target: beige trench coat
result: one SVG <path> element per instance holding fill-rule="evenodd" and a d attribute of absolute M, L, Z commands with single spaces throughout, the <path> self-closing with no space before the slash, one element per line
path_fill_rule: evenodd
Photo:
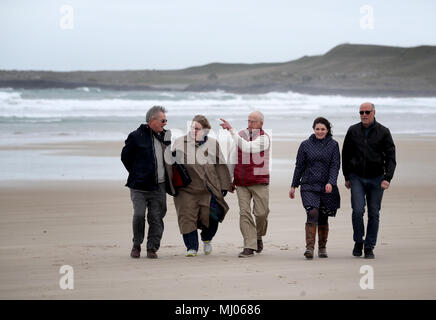
<path fill-rule="evenodd" d="M 208 137 L 207 141 L 199 147 L 189 134 L 177 139 L 173 145 L 172 150 L 176 152 L 176 157 L 178 161 L 182 160 L 192 180 L 192 182 L 186 187 L 178 189 L 178 195 L 174 198 L 174 202 L 178 218 L 179 227 L 181 234 L 186 234 L 200 228 L 200 224 L 208 227 L 211 196 L 208 188 L 213 192 L 219 205 L 223 208 L 223 219 L 229 208 L 222 194 L 221 190 L 230 190 L 231 183 L 231 179 L 226 162 L 219 145 L 218 141 L 213 138 Z"/>

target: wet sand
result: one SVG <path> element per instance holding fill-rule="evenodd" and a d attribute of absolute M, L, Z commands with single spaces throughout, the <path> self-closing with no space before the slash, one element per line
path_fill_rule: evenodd
<path fill-rule="evenodd" d="M 293 201 L 288 198 L 289 182 L 299 141 L 278 141 L 273 144 L 273 168 L 270 195 L 270 211 L 268 232 L 264 239 L 264 252 L 252 258 L 242 259 L 236 256 L 242 249 L 242 237 L 239 230 L 239 216 L 236 194 L 231 194 L 226 198 L 231 208 L 213 241 L 213 253 L 209 257 L 203 254 L 200 247 L 199 256 L 186 259 L 183 241 L 178 229 L 173 199 L 168 195 L 168 210 L 165 220 L 165 230 L 157 260 L 130 258 L 132 206 L 124 181 L 0 181 L 0 299 L 436 299 L 436 217 L 433 203 L 436 192 L 434 161 L 436 154 L 436 142 L 433 138 L 394 137 L 397 147 L 397 170 L 390 189 L 385 192 L 382 205 L 378 243 L 375 250 L 376 260 L 351 257 L 352 238 L 350 198 L 341 174 L 338 182 L 342 198 L 341 207 L 336 217 L 330 219 L 330 234 L 327 246 L 330 258 L 308 261 L 303 257 L 305 216 L 299 195 Z M 75 143 L 16 147 L 17 149 L 34 148 L 85 156 L 119 156 L 123 142 L 77 142 Z M 74 268 L 74 290 L 62 290 L 59 285 L 60 267 L 68 264 Z M 366 264 L 374 269 L 374 289 L 363 290 L 359 285 L 362 275 L 360 270 Z"/>

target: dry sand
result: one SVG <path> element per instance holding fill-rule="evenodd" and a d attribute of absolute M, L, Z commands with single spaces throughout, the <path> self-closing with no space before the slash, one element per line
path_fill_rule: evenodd
<path fill-rule="evenodd" d="M 299 142 L 273 142 L 273 157 L 278 160 L 273 166 L 270 199 L 270 211 L 268 233 L 264 238 L 265 250 L 259 255 L 246 259 L 237 258 L 237 254 L 242 248 L 242 239 L 239 229 L 237 196 L 231 193 L 227 198 L 231 209 L 213 241 L 213 253 L 209 257 L 200 253 L 196 258 L 186 258 L 182 238 L 179 232 L 172 198 L 168 196 L 168 210 L 165 220 L 165 229 L 158 260 L 130 259 L 132 209 L 128 189 L 124 187 L 125 181 L 0 181 L 0 299 L 436 299 L 436 220 L 433 202 L 436 194 L 436 174 L 433 168 L 436 154 L 436 141 L 430 138 L 396 137 L 398 169 L 390 188 L 385 192 L 381 213 L 379 236 L 375 260 L 351 257 L 351 251 L 353 246 L 349 192 L 343 187 L 343 176 L 339 178 L 342 206 L 336 217 L 330 219 L 330 234 L 328 244 L 329 258 L 308 261 L 303 257 L 305 216 L 299 195 L 293 201 L 288 198 L 288 187 Z M 24 146 L 19 148 L 40 148 L 85 155 L 111 155 L 118 158 L 122 142 L 107 143 L 89 142 L 55 145 Z M 59 285 L 60 269 L 65 264 L 74 268 L 74 290 L 62 290 Z M 359 268 L 368 264 L 374 269 L 374 289 L 364 290 L 359 286 L 362 275 Z"/>

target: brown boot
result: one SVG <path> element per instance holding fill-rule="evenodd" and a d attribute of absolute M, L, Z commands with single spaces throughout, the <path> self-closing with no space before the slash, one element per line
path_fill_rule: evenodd
<path fill-rule="evenodd" d="M 304 256 L 308 259 L 312 259 L 313 257 L 315 241 L 316 233 L 316 224 L 306 223 L 305 227 L 306 237 L 306 250 L 304 254 Z"/>
<path fill-rule="evenodd" d="M 131 251 L 131 254 L 130 254 L 132 258 L 140 258 L 141 246 L 134 245 Z"/>
<path fill-rule="evenodd" d="M 326 225 L 319 225 L 318 228 L 318 247 L 319 245 L 318 256 L 321 258 L 326 258 L 328 257 L 326 249 L 326 245 L 328 236 L 329 228 L 328 224 Z"/>
<path fill-rule="evenodd" d="M 148 249 L 147 252 L 147 258 L 152 259 L 157 259 L 158 257 L 158 256 L 155 250 L 152 249 Z"/>

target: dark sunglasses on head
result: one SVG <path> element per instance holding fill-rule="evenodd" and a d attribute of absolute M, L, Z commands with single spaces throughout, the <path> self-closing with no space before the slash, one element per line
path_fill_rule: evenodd
<path fill-rule="evenodd" d="M 373 110 L 369 111 L 359 111 L 359 114 L 362 115 L 365 113 L 367 115 L 369 115 L 372 111 Z"/>

